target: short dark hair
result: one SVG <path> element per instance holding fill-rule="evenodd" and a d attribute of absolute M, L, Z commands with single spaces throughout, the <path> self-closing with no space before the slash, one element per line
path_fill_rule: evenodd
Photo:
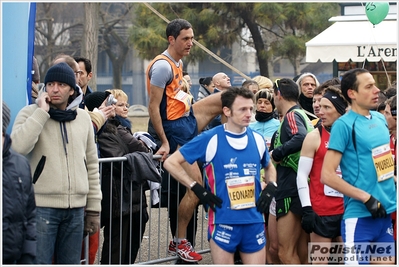
<path fill-rule="evenodd" d="M 209 86 L 212 81 L 212 77 L 207 77 L 203 78 L 200 78 L 199 81 L 200 84 L 203 85 Z"/>
<path fill-rule="evenodd" d="M 173 36 L 176 40 L 179 35 L 181 30 L 186 30 L 192 28 L 192 25 L 187 21 L 183 19 L 174 19 L 168 23 L 166 30 L 166 38 L 168 39 L 169 36 Z"/>
<path fill-rule="evenodd" d="M 297 84 L 292 80 L 288 78 L 283 78 L 281 79 L 276 81 L 273 86 L 274 94 L 277 95 L 279 91 L 281 95 L 285 100 L 289 101 L 293 101 L 297 102 L 299 98 L 299 94 L 300 90 Z"/>
<path fill-rule="evenodd" d="M 223 107 L 228 107 L 230 110 L 237 96 L 241 96 L 247 99 L 254 99 L 254 95 L 251 90 L 245 88 L 235 87 L 231 87 L 226 90 L 223 91 L 221 96 L 222 106 Z"/>
<path fill-rule="evenodd" d="M 386 100 L 385 104 L 390 106 L 391 110 L 392 112 L 392 110 L 396 110 L 397 108 L 397 98 L 395 94 L 394 96 L 393 96 Z"/>
<path fill-rule="evenodd" d="M 380 111 L 378 112 L 385 110 L 385 105 L 386 107 L 385 101 L 388 99 L 386 95 L 383 91 L 380 91 L 378 94 L 378 104 L 376 110 L 376 111 Z"/>
<path fill-rule="evenodd" d="M 384 92 L 384 93 L 388 99 L 397 94 L 397 90 L 396 87 L 391 87 L 387 88 Z"/>
<path fill-rule="evenodd" d="M 358 92 L 358 88 L 359 84 L 357 78 L 358 74 L 369 73 L 369 71 L 365 69 L 361 68 L 356 68 L 348 71 L 344 73 L 342 77 L 341 84 L 341 89 L 342 93 L 346 99 L 349 103 L 353 103 L 352 102 L 348 95 L 348 90 L 351 89 Z"/>
<path fill-rule="evenodd" d="M 183 76 L 189 75 L 187 71 L 183 71 Z"/>
<path fill-rule="evenodd" d="M 318 95 L 323 95 L 326 88 L 330 86 L 335 86 L 339 88 L 340 86 L 340 82 L 339 78 L 335 77 L 333 78 L 328 80 L 323 83 L 313 90 L 313 95 L 320 94 Z"/>
<path fill-rule="evenodd" d="M 91 71 L 92 73 L 92 65 L 90 60 L 86 58 L 82 57 L 74 57 L 75 61 L 79 63 L 79 62 L 83 62 L 85 66 L 85 71 L 89 74 Z"/>

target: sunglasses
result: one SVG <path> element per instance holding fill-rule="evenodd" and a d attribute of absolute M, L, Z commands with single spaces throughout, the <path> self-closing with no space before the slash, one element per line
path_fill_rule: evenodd
<path fill-rule="evenodd" d="M 275 85 L 275 86 L 280 93 L 281 94 L 280 86 L 279 81 L 280 83 L 280 79 L 276 79 L 274 83 Z"/>

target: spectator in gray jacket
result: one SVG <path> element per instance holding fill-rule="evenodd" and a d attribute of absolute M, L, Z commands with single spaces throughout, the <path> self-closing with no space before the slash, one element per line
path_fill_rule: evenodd
<path fill-rule="evenodd" d="M 199 80 L 200 86 L 198 94 L 197 101 L 198 101 L 208 96 L 213 93 L 216 87 L 215 86 L 212 80 L 212 77 L 206 77 L 204 78 L 200 78 Z"/>

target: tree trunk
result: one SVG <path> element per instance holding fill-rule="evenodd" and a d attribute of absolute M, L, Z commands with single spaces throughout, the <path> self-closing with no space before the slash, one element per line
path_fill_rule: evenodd
<path fill-rule="evenodd" d="M 84 26 L 82 42 L 82 47 L 81 52 L 82 56 L 87 58 L 91 61 L 92 65 L 92 77 L 88 85 L 95 91 L 97 90 L 96 75 L 97 71 L 98 51 L 99 19 L 98 21 L 99 13 L 99 7 L 100 3 L 95 3 L 89 2 L 91 3 L 84 3 Z"/>
<path fill-rule="evenodd" d="M 241 13 L 244 22 L 247 26 L 249 30 L 251 33 L 255 48 L 259 66 L 260 74 L 261 75 L 269 78 L 268 57 L 264 41 L 263 41 L 261 33 L 258 26 L 251 16 L 251 13 L 245 12 Z"/>
<path fill-rule="evenodd" d="M 300 66 L 300 60 L 296 59 L 294 62 L 290 62 L 293 64 L 294 68 L 294 75 L 296 76 L 300 74 L 301 73 Z"/>
<path fill-rule="evenodd" d="M 119 60 L 116 60 L 112 62 L 113 72 L 113 88 L 118 89 L 122 89 L 122 71 L 123 61 Z"/>

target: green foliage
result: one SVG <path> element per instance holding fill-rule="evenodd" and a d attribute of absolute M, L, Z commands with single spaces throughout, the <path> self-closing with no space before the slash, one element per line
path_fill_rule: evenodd
<path fill-rule="evenodd" d="M 255 3 L 254 6 L 254 19 L 264 26 L 269 25 L 273 25 L 274 23 L 278 23 L 284 18 L 285 18 L 282 14 L 282 5 L 278 3 L 263 2 L 261 3 Z"/>
<path fill-rule="evenodd" d="M 283 2 L 275 3 L 269 2 L 243 3 L 221 3 L 213 2 L 203 3 L 199 2 L 191 3 L 178 3 L 151 3 L 155 9 L 169 20 L 179 17 L 188 20 L 193 26 L 195 39 L 212 51 L 216 51 L 224 47 L 229 47 L 235 42 L 242 39 L 242 30 L 248 23 L 254 26 L 250 29 L 252 37 L 260 36 L 260 40 L 263 44 L 262 49 L 257 48 L 258 61 L 266 61 L 272 56 L 278 56 L 289 59 L 294 62 L 303 58 L 305 54 L 305 43 L 329 26 L 328 18 L 339 14 L 339 3 L 301 3 Z M 143 4 L 137 2 L 136 15 L 131 32 L 131 40 L 143 58 L 151 59 L 164 50 L 167 46 L 165 34 L 166 23 Z M 202 60 L 207 54 L 194 45 L 189 57 L 184 59 L 190 62 Z M 254 39 L 247 44 L 253 46 L 259 39 Z M 261 75 L 269 75 L 264 73 Z"/>
<path fill-rule="evenodd" d="M 285 3 L 280 6 L 282 6 L 283 19 L 277 23 L 280 37 L 271 42 L 271 51 L 274 56 L 278 56 L 289 59 L 291 62 L 300 61 L 305 55 L 306 50 L 305 43 L 332 24 L 327 20 L 331 17 L 339 14 L 339 5 L 336 3 Z"/>

